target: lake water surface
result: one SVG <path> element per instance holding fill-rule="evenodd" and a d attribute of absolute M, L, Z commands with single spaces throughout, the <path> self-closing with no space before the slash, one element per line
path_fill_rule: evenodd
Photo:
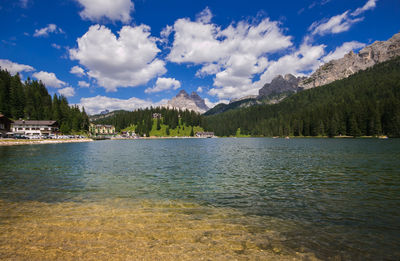
<path fill-rule="evenodd" d="M 0 259 L 104 259 L 191 260 L 195 259 L 228 260 L 290 260 L 294 259 L 351 260 L 400 260 L 400 140 L 356 139 L 316 139 L 222 138 L 218 139 L 176 139 L 103 141 L 69 144 L 25 145 L 0 148 Z"/>

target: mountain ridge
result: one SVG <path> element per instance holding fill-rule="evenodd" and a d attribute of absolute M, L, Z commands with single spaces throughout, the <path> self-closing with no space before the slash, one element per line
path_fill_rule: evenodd
<path fill-rule="evenodd" d="M 186 109 L 197 112 L 202 114 L 209 110 L 209 108 L 205 103 L 204 99 L 201 98 L 197 93 L 193 91 L 190 95 L 184 90 L 181 90 L 177 95 L 167 102 L 167 104 L 163 106 L 170 108 L 174 108 L 177 109 L 186 110 Z"/>

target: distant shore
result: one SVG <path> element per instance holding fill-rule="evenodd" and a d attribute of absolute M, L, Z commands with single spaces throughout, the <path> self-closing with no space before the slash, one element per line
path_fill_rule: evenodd
<path fill-rule="evenodd" d="M 22 145 L 41 144 L 49 144 L 68 143 L 88 142 L 90 142 L 94 140 L 87 138 L 83 138 L 85 139 L 48 139 L 42 140 L 44 139 L 36 140 L 26 140 L 20 139 L 22 140 L 16 139 L 0 139 L 0 146 L 7 146 Z"/>

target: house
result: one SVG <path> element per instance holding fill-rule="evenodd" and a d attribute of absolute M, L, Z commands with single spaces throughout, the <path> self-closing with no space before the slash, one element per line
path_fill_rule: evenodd
<path fill-rule="evenodd" d="M 0 137 L 8 136 L 7 135 L 7 133 L 10 132 L 11 125 L 13 122 L 13 121 L 9 119 L 2 114 L 0 114 Z"/>
<path fill-rule="evenodd" d="M 153 119 L 161 119 L 162 118 L 162 114 L 160 113 L 153 113 L 152 116 Z"/>
<path fill-rule="evenodd" d="M 196 132 L 195 136 L 201 138 L 210 138 L 215 137 L 214 132 Z"/>
<path fill-rule="evenodd" d="M 115 127 L 111 125 L 103 125 L 95 124 L 91 123 L 89 128 L 89 132 L 93 135 L 97 136 L 98 135 L 112 135 L 116 134 Z"/>
<path fill-rule="evenodd" d="M 24 135 L 37 136 L 35 135 L 46 136 L 58 133 L 59 128 L 59 124 L 55 121 L 49 120 L 16 120 L 12 125 L 12 132 L 15 134 Z"/>

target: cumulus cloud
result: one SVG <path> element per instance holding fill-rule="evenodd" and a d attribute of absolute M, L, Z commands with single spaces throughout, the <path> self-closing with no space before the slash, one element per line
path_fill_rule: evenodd
<path fill-rule="evenodd" d="M 151 93 L 160 92 L 168 90 L 175 90 L 181 87 L 181 83 L 177 80 L 174 78 L 158 78 L 156 82 L 156 85 L 152 88 L 147 88 L 145 91 L 145 93 Z"/>
<path fill-rule="evenodd" d="M 96 79 L 98 84 L 106 89 L 106 91 L 116 91 L 118 87 L 134 87 L 142 84 L 146 84 L 149 80 L 165 73 L 165 62 L 155 57 L 160 51 L 156 44 L 156 39 L 150 36 L 150 29 L 147 25 L 134 26 L 125 26 L 118 32 L 119 37 L 113 34 L 107 27 L 98 25 L 92 25 L 89 29 L 82 37 L 77 39 L 78 48 L 69 50 L 71 60 L 76 60 L 88 70 L 87 74 L 91 77 Z"/>
<path fill-rule="evenodd" d="M 78 86 L 82 88 L 86 88 L 90 87 L 90 84 L 88 82 L 84 81 L 78 81 Z"/>
<path fill-rule="evenodd" d="M 368 0 L 366 4 L 362 7 L 358 8 L 352 13 L 350 14 L 353 16 L 357 16 L 364 12 L 368 10 L 374 9 L 376 6 L 376 2 L 379 0 Z"/>
<path fill-rule="evenodd" d="M 197 15 L 197 19 L 195 19 L 199 22 L 204 23 L 210 23 L 213 15 L 212 15 L 211 11 L 207 6 L 204 10 Z"/>
<path fill-rule="evenodd" d="M 21 72 L 25 71 L 27 72 L 36 70 L 31 66 L 22 64 L 15 63 L 9 60 L 5 59 L 0 59 L 0 66 L 2 69 L 6 69 L 10 74 L 14 75 Z"/>
<path fill-rule="evenodd" d="M 76 0 L 85 8 L 80 13 L 81 18 L 84 19 L 94 21 L 99 21 L 103 19 L 108 19 L 112 21 L 120 21 L 124 23 L 128 23 L 131 21 L 131 17 L 130 13 L 134 10 L 134 3 L 130 0 L 115 0 L 111 1 L 107 0 Z"/>
<path fill-rule="evenodd" d="M 149 100 L 144 100 L 134 97 L 127 99 L 122 99 L 114 98 L 103 96 L 98 95 L 98 96 L 86 98 L 81 98 L 79 105 L 85 107 L 86 112 L 91 115 L 96 114 L 107 109 L 111 111 L 116 110 L 127 110 L 132 111 L 136 109 L 142 108 L 161 106 L 162 104 L 166 104 L 167 100 L 162 100 L 156 103 Z"/>
<path fill-rule="evenodd" d="M 41 71 L 33 74 L 32 76 L 38 79 L 39 80 L 48 87 L 51 87 L 60 88 L 66 85 L 66 83 L 58 79 L 54 73 L 44 72 L 46 71 Z"/>
<path fill-rule="evenodd" d="M 75 95 L 75 91 L 73 87 L 68 87 L 58 90 L 58 92 L 59 94 L 64 96 L 67 97 L 73 97 Z"/>
<path fill-rule="evenodd" d="M 352 25 L 363 20 L 363 18 L 359 18 L 351 19 L 348 15 L 349 11 L 345 11 L 345 12 L 339 15 L 334 16 L 327 20 L 318 21 L 313 23 L 309 28 L 309 32 L 310 30 L 312 35 L 317 35 L 317 34 L 322 36 L 328 34 L 335 34 L 347 31 L 351 28 Z"/>
<path fill-rule="evenodd" d="M 260 76 L 260 80 L 253 84 L 254 89 L 257 90 L 261 88 L 265 83 L 269 83 L 272 79 L 278 75 L 288 74 L 289 73 L 300 76 L 312 71 L 316 70 L 321 64 L 320 60 L 324 54 L 325 45 L 320 45 L 314 46 L 307 42 L 303 42 L 299 49 L 292 53 L 284 56 L 275 61 L 271 62 L 266 71 Z M 259 94 L 255 90 L 252 94 Z"/>
<path fill-rule="evenodd" d="M 213 89 L 209 90 L 209 94 L 216 95 L 221 98 L 230 98 L 239 97 L 255 92 L 250 90 L 254 76 L 264 71 L 268 64 L 267 55 L 275 53 L 284 50 L 292 45 L 291 36 L 285 36 L 280 28 L 278 22 L 271 21 L 267 18 L 261 21 L 252 23 L 245 21 L 241 21 L 230 25 L 224 29 L 216 25 L 211 23 L 212 14 L 210 10 L 207 8 L 199 14 L 196 21 L 192 21 L 186 18 L 179 19 L 174 23 L 173 28 L 174 38 L 170 52 L 167 57 L 169 61 L 177 63 L 189 63 L 203 66 L 197 71 L 196 76 L 201 77 L 215 74 L 214 85 L 219 90 Z"/>
<path fill-rule="evenodd" d="M 196 91 L 199 93 L 202 93 L 203 91 L 203 87 L 199 86 Z"/>
<path fill-rule="evenodd" d="M 346 54 L 353 50 L 356 50 L 362 48 L 366 46 L 366 44 L 355 41 L 350 41 L 352 42 L 346 42 L 344 43 L 340 46 L 335 49 L 336 50 L 329 53 L 322 59 L 325 63 L 335 59 L 339 59 L 343 57 Z"/>
<path fill-rule="evenodd" d="M 70 73 L 74 74 L 80 77 L 85 75 L 85 73 L 84 69 L 79 66 L 74 66 L 70 69 Z"/>
<path fill-rule="evenodd" d="M 48 33 L 64 33 L 62 29 L 58 27 L 54 24 L 49 24 L 49 25 L 45 27 L 40 29 L 36 29 L 34 34 L 32 35 L 35 37 L 46 37 L 50 34 Z"/>

